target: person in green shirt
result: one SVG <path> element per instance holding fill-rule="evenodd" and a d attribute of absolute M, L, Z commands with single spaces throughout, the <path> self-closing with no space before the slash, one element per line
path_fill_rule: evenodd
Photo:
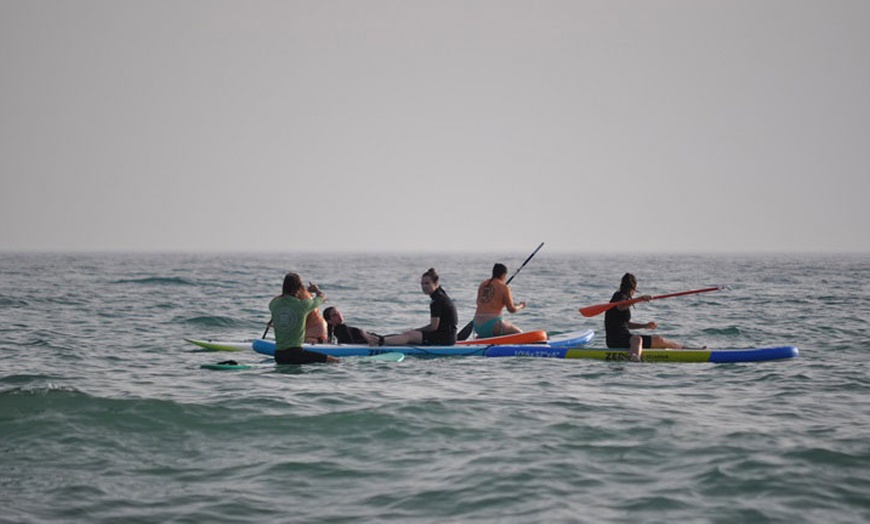
<path fill-rule="evenodd" d="M 279 364 L 301 364 L 331 362 L 338 362 L 340 359 L 325 354 L 303 349 L 306 331 L 306 319 L 309 313 L 322 305 L 327 298 L 316 285 L 309 282 L 308 291 L 316 296 L 312 297 L 306 292 L 301 278 L 297 273 L 290 272 L 285 275 L 282 288 L 282 294 L 272 299 L 269 304 L 271 315 L 270 323 L 274 329 L 276 342 L 275 361 Z"/>

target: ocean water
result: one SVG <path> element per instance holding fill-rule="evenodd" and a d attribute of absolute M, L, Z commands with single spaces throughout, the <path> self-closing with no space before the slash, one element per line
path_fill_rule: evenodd
<path fill-rule="evenodd" d="M 512 282 L 515 297 L 530 307 L 510 318 L 523 328 L 562 332 L 593 327 L 603 345 L 603 317 L 582 318 L 576 308 L 607 301 L 626 270 L 638 276 L 640 293 L 660 294 L 718 285 L 727 290 L 637 305 L 634 320 L 659 322 L 658 335 L 720 349 L 796 344 L 801 357 L 786 361 L 737 364 L 664 364 L 513 358 L 409 358 L 398 364 L 349 359 L 339 364 L 223 372 L 200 370 L 199 364 L 233 358 L 242 362 L 262 362 L 257 353 L 205 353 L 181 340 L 185 337 L 241 341 L 262 336 L 269 299 L 279 292 L 283 274 L 291 269 L 318 283 L 351 324 L 388 334 L 428 323 L 428 300 L 418 287 L 420 274 L 433 265 L 458 308 L 462 326 L 470 319 L 477 284 L 499 260 L 513 272 L 527 254 L 0 254 L 0 522 L 870 522 L 870 352 L 870 255 L 554 255 L 544 248 Z"/>

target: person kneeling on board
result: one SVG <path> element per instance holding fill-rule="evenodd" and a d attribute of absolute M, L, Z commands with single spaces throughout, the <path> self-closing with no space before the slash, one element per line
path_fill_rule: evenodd
<path fill-rule="evenodd" d="M 302 347 L 306 337 L 306 319 L 311 312 L 322 305 L 327 298 L 315 284 L 309 283 L 307 290 L 303 285 L 301 277 L 295 273 L 291 272 L 286 274 L 282 286 L 282 294 L 270 300 L 271 324 L 274 329 L 276 342 L 274 358 L 277 364 L 301 364 L 331 362 L 339 362 L 338 358 L 324 354 L 303 349 Z M 317 295 L 312 298 L 310 293 Z"/>
<path fill-rule="evenodd" d="M 477 295 L 477 306 L 473 322 L 473 328 L 477 338 L 484 338 L 502 335 L 521 333 L 521 329 L 511 323 L 504 320 L 502 316 L 502 310 L 506 308 L 510 313 L 514 313 L 526 307 L 526 302 L 514 303 L 510 287 L 506 284 L 507 268 L 504 264 L 496 263 L 492 270 L 492 277 L 480 283 Z"/>

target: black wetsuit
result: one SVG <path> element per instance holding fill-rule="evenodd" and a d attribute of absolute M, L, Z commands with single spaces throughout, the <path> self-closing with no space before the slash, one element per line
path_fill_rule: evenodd
<path fill-rule="evenodd" d="M 367 344 L 368 342 L 362 334 L 362 330 L 358 328 L 349 326 L 344 323 L 334 327 L 333 333 L 339 344 Z"/>
<path fill-rule="evenodd" d="M 285 349 L 276 350 L 274 354 L 274 358 L 277 364 L 299 364 L 322 363 L 328 362 L 327 355 L 322 353 L 307 350 L 297 347 Z"/>
<path fill-rule="evenodd" d="M 452 301 L 440 285 L 430 296 L 431 300 L 430 305 L 430 315 L 431 317 L 440 319 L 438 329 L 434 331 L 426 331 L 422 332 L 424 345 L 436 345 L 451 346 L 455 344 L 456 340 L 458 317 L 455 306 Z"/>
<path fill-rule="evenodd" d="M 621 310 L 617 307 L 613 307 L 605 313 L 606 344 L 608 348 L 630 348 L 630 339 L 632 335 L 629 330 L 629 325 L 631 318 L 631 307 Z M 616 291 L 609 302 L 618 302 L 626 300 L 630 300 L 630 296 L 620 291 Z M 651 345 L 651 337 L 647 335 L 642 335 L 643 347 L 648 349 Z"/>

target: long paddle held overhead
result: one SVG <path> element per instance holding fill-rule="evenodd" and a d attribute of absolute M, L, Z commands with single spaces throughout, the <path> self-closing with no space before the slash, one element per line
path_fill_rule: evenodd
<path fill-rule="evenodd" d="M 536 254 L 544 245 L 542 241 L 539 246 L 534 250 L 514 273 L 505 283 L 509 285 L 514 278 Z M 457 333 L 457 340 L 462 341 L 467 339 L 470 335 L 473 329 L 473 320 Z"/>
<path fill-rule="evenodd" d="M 580 308 L 579 311 L 584 317 L 593 317 L 605 312 L 615 307 L 635 304 L 643 300 L 642 298 L 634 298 L 628 300 L 598 304 L 591 306 Z M 680 292 L 654 296 L 653 295 L 652 300 L 662 299 L 699 293 L 715 291 L 722 289 L 720 286 Z"/>

